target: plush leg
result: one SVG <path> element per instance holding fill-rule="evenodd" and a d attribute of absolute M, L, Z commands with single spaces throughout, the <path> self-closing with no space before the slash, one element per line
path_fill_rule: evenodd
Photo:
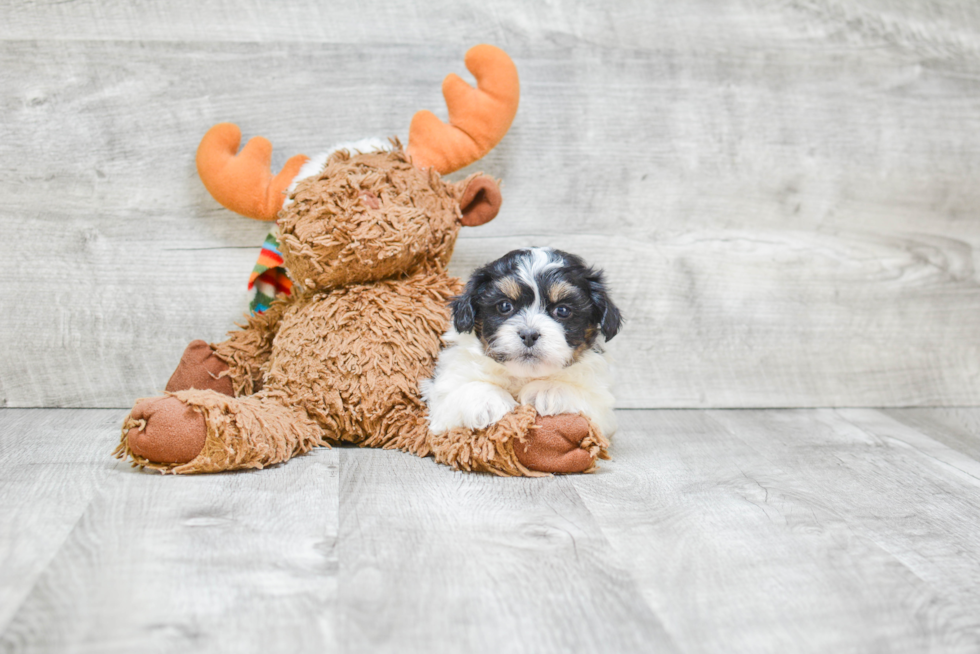
<path fill-rule="evenodd" d="M 608 442 L 591 421 L 580 415 L 538 416 L 532 406 L 520 405 L 489 428 L 481 430 L 457 428 L 440 435 L 429 434 L 427 446 L 437 461 L 462 470 L 484 471 L 503 476 L 542 476 L 552 473 L 594 472 L 597 458 L 608 458 L 606 451 Z"/>
<path fill-rule="evenodd" d="M 220 471 L 247 468 L 259 468 L 282 462 L 326 443 L 322 428 L 299 407 L 289 406 L 282 396 L 264 392 L 252 396 L 235 398 L 212 391 L 188 390 L 174 393 L 164 397 L 138 401 L 132 412 L 124 422 L 121 441 L 114 454 L 119 458 L 131 457 L 135 464 L 177 474 Z"/>

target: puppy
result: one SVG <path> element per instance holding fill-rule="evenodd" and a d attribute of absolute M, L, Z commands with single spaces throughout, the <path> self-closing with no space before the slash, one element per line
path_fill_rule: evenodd
<path fill-rule="evenodd" d="M 422 393 L 429 410 L 430 429 L 437 435 L 455 427 L 478 429 L 492 425 L 520 403 L 534 406 L 539 416 L 578 412 L 593 420 L 607 438 L 617 430 L 603 344 L 618 333 L 621 323 L 620 312 L 608 296 L 602 272 L 586 265 L 580 257 L 547 247 L 515 250 L 479 269 L 472 275 L 462 294 L 452 300 L 453 324 L 444 337 L 448 347 L 440 353 L 433 378 L 422 382 Z"/>

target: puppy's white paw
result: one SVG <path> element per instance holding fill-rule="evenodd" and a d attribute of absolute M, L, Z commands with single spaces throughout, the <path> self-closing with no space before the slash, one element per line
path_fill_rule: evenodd
<path fill-rule="evenodd" d="M 578 395 L 573 389 L 561 384 L 541 380 L 528 383 L 520 391 L 520 403 L 533 406 L 538 414 L 542 416 L 558 415 L 565 413 L 578 413 L 581 409 Z"/>
<path fill-rule="evenodd" d="M 443 396 L 429 401 L 429 414 L 430 428 L 434 434 L 440 434 L 453 428 L 462 427 L 473 429 L 482 429 L 497 422 L 517 405 L 516 400 L 501 387 L 483 382 L 464 383 Z M 431 394 L 431 384 L 424 387 L 425 392 Z"/>
<path fill-rule="evenodd" d="M 484 392 L 474 393 L 470 403 L 461 410 L 463 426 L 473 429 L 483 429 L 497 422 L 513 409 L 518 403 L 505 391 L 497 387 L 487 385 L 488 387 Z"/>

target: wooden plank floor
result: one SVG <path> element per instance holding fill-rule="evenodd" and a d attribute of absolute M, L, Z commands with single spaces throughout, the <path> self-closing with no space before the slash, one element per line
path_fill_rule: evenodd
<path fill-rule="evenodd" d="M 109 457 L 123 410 L 2 409 L 0 418 L 0 651 L 139 652 L 143 651 L 642 652 L 976 652 L 980 647 L 980 409 L 623 411 L 611 460 L 595 475 L 527 480 L 463 474 L 402 453 L 348 448 L 322 450 L 267 471 L 178 478 L 140 472 Z"/>

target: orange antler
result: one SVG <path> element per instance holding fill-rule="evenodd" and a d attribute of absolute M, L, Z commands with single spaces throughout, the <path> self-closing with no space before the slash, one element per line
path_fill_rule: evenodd
<path fill-rule="evenodd" d="M 279 173 L 273 177 L 271 170 L 272 145 L 267 139 L 260 137 L 251 138 L 241 152 L 236 155 L 241 139 L 241 132 L 235 124 L 221 123 L 211 127 L 202 139 L 197 151 L 196 161 L 199 174 L 205 186 L 215 200 L 232 211 L 255 219 L 267 221 L 275 220 L 285 198 L 285 192 L 301 167 L 309 159 L 304 155 L 297 155 L 289 159 Z"/>
<path fill-rule="evenodd" d="M 408 150 L 414 163 L 421 168 L 433 167 L 443 175 L 458 170 L 483 157 L 500 141 L 509 129 L 517 110 L 519 99 L 519 82 L 516 66 L 504 51 L 494 46 L 483 44 L 470 48 L 465 57 L 466 66 L 476 79 L 478 88 L 474 89 L 457 75 L 451 73 L 444 79 L 442 87 L 449 114 L 449 125 L 445 124 L 429 111 L 423 110 L 416 113 L 411 121 Z"/>

